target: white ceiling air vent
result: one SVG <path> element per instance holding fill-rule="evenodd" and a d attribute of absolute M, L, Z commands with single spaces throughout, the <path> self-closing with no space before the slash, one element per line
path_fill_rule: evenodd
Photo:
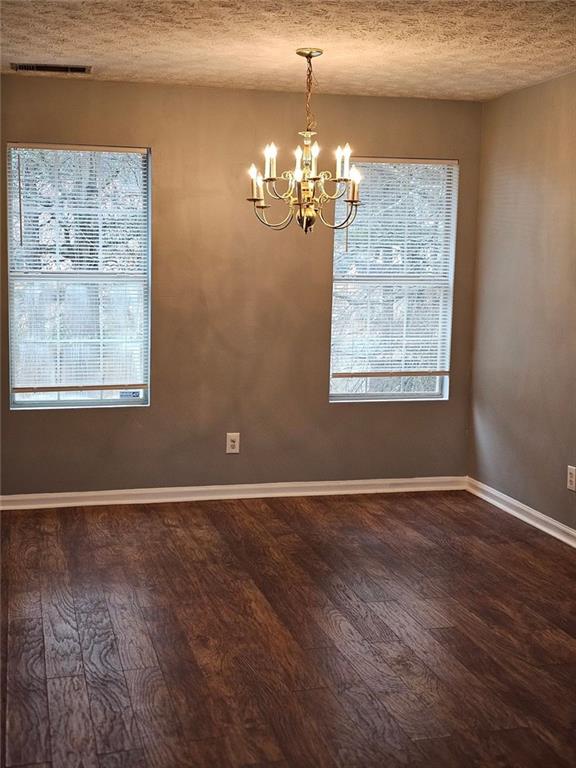
<path fill-rule="evenodd" d="M 67 74 L 91 74 L 92 66 L 78 65 L 39 64 L 37 63 L 11 63 L 10 66 L 13 71 L 22 72 L 62 73 Z"/>

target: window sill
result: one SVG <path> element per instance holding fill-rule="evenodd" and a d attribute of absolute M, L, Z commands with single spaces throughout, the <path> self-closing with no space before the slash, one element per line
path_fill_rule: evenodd
<path fill-rule="evenodd" d="M 449 397 L 440 396 L 412 397 L 408 398 L 404 397 L 390 398 L 367 397 L 365 398 L 352 398 L 345 396 L 341 398 L 329 397 L 329 405 L 348 404 L 383 404 L 381 403 L 392 404 L 421 403 L 445 403 L 449 401 Z"/>
<path fill-rule="evenodd" d="M 45 411 L 76 410 L 118 408 L 136 408 L 149 407 L 151 402 L 137 403 L 120 403 L 115 402 L 111 403 L 94 403 L 76 404 L 74 403 L 62 405 L 16 405 L 10 404 L 10 412 L 29 411 Z"/>

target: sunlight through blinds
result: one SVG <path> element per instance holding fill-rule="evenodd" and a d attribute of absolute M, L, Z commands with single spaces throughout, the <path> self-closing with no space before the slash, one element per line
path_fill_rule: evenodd
<path fill-rule="evenodd" d="M 149 305 L 150 281 L 149 202 L 149 151 L 136 149 L 50 148 L 11 146 L 8 153 L 8 238 L 11 402 L 13 407 L 60 407 L 64 406 L 148 404 L 149 397 Z"/>
<path fill-rule="evenodd" d="M 447 397 L 449 375 L 458 177 L 458 164 L 454 162 L 408 161 L 391 161 L 356 162 L 362 176 L 362 202 L 355 223 L 346 231 L 335 233 L 334 251 L 331 361 L 331 400 L 431 399 Z"/>

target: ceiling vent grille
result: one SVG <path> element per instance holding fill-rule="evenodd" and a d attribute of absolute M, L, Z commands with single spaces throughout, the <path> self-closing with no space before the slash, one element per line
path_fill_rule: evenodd
<path fill-rule="evenodd" d="M 10 66 L 13 71 L 22 72 L 64 73 L 67 74 L 91 74 L 92 66 L 76 65 L 40 64 L 34 63 L 11 63 Z"/>

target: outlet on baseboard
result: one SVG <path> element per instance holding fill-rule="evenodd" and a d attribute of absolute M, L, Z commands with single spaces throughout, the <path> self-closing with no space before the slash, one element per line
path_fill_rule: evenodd
<path fill-rule="evenodd" d="M 240 432 L 227 432 L 226 435 L 226 454 L 238 454 L 240 451 Z"/>
<path fill-rule="evenodd" d="M 574 466 L 568 465 L 567 470 L 567 488 L 572 491 L 576 491 L 576 467 Z"/>

